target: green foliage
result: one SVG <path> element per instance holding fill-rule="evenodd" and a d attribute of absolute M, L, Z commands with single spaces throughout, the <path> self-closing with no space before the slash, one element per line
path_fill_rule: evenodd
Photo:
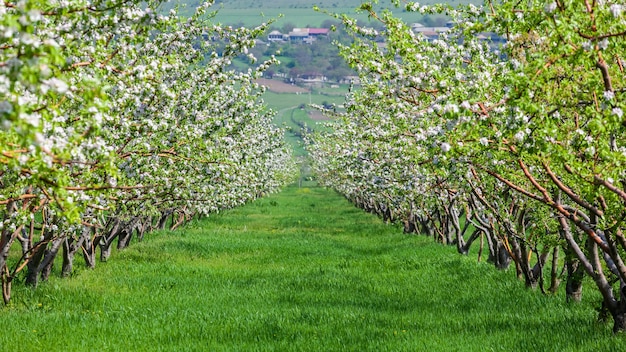
<path fill-rule="evenodd" d="M 496 271 L 470 257 L 461 257 L 423 237 L 398 234 L 398 229 L 354 208 L 334 192 L 312 185 L 307 188 L 289 187 L 283 192 L 239 208 L 191 223 L 181 231 L 156 233 L 142 242 L 115 255 L 117 259 L 90 271 L 80 271 L 68 280 L 53 279 L 36 290 L 20 287 L 15 299 L 0 315 L 2 349 L 11 350 L 89 351 L 98 350 L 167 351 L 175 350 L 336 351 L 437 351 L 534 350 L 599 351 L 620 350 L 624 339 L 612 336 L 609 326 L 596 324 L 592 306 L 597 294 L 590 292 L 581 304 L 566 304 L 562 298 L 541 296 L 524 289 L 511 272 Z"/>

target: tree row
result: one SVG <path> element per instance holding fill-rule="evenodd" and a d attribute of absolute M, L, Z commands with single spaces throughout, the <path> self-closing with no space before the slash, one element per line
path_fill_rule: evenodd
<path fill-rule="evenodd" d="M 61 275 L 71 275 L 75 255 L 82 256 L 89 267 L 95 266 L 98 248 L 106 261 L 115 242 L 123 249 L 135 235 L 140 240 L 149 229 L 178 226 L 196 215 L 203 215 L 240 205 L 275 190 L 291 179 L 295 169 L 290 152 L 283 142 L 283 131 L 271 125 L 272 112 L 261 102 L 262 89 L 253 82 L 274 60 L 262 63 L 258 69 L 240 73 L 227 69 L 234 57 L 247 52 L 266 25 L 251 29 L 224 27 L 211 23 L 210 2 L 203 3 L 190 18 L 179 18 L 175 9 L 163 15 L 160 1 L 85 0 L 74 1 L 36 0 L 0 3 L 0 169 L 0 272 L 4 302 L 9 303 L 12 281 L 23 279 L 32 286 L 49 276 L 53 264 L 61 256 Z"/>
<path fill-rule="evenodd" d="M 602 296 L 601 317 L 613 319 L 615 332 L 626 330 L 626 240 L 624 236 L 626 213 L 626 185 L 625 94 L 626 6 L 610 1 L 486 1 L 484 7 L 406 4 L 406 10 L 451 16 L 455 25 L 433 41 L 414 32 L 387 10 L 377 14 L 367 2 L 361 8 L 385 25 L 383 31 L 360 26 L 347 15 L 336 15 L 356 38 L 352 45 L 339 45 L 343 58 L 360 73 L 362 88 L 349 93 L 346 114 L 337 114 L 332 132 L 308 135 L 309 147 L 320 183 L 338 190 L 358 206 L 404 224 L 405 232 L 425 233 L 465 254 L 474 249 L 501 270 L 511 266 L 529 287 L 538 287 L 544 292 L 556 292 L 562 279 L 566 284 L 566 297 L 578 301 L 586 276 Z M 505 39 L 505 44 L 489 42 L 494 33 Z"/>

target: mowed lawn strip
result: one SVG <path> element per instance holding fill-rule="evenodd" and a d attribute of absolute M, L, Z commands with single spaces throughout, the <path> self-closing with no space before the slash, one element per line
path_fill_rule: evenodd
<path fill-rule="evenodd" d="M 82 270 L 69 279 L 54 278 L 33 291 L 16 284 L 13 304 L 0 310 L 0 350 L 69 351 L 618 351 L 626 345 L 624 337 L 613 337 L 609 325 L 596 322 L 595 304 L 599 298 L 589 293 L 581 304 L 566 304 L 562 294 L 552 298 L 524 288 L 511 272 L 496 271 L 489 263 L 476 263 L 475 257 L 464 257 L 426 237 L 403 235 L 401 230 L 355 208 L 334 192 L 313 186 L 309 188 L 290 187 L 280 193 L 240 208 L 209 217 L 174 232 L 163 231 L 147 235 L 145 240 L 115 254 L 108 263 L 100 263 L 95 270 Z"/>

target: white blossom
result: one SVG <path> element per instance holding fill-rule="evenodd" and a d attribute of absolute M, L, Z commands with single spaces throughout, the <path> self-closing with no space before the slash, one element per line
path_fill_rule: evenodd
<path fill-rule="evenodd" d="M 50 89 L 60 94 L 63 94 L 67 92 L 69 88 L 66 82 L 63 81 L 55 77 L 48 79 L 42 81 L 43 84 L 42 89 L 45 95 L 49 88 Z"/>
<path fill-rule="evenodd" d="M 7 114 L 11 114 L 13 111 L 13 105 L 8 101 L 5 100 L 0 102 L 0 114 L 6 113 Z"/>
<path fill-rule="evenodd" d="M 608 38 L 605 38 L 598 43 L 598 47 L 602 50 L 606 50 L 608 47 L 609 43 Z"/>
<path fill-rule="evenodd" d="M 624 5 L 620 4 L 612 4 L 610 7 L 610 11 L 612 15 L 616 18 L 620 17 L 624 8 Z"/>
<path fill-rule="evenodd" d="M 37 113 L 30 113 L 32 114 L 25 113 L 21 113 L 19 117 L 27 123 L 35 127 L 38 127 L 40 122 L 40 118 L 41 116 Z"/>
<path fill-rule="evenodd" d="M 553 2 L 546 4 L 544 8 L 545 12 L 549 13 L 553 13 L 557 8 L 557 3 L 553 1 Z"/>

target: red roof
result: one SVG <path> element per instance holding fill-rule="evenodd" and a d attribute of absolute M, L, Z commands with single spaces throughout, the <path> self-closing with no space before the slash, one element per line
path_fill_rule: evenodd
<path fill-rule="evenodd" d="M 310 35 L 321 34 L 328 34 L 330 30 L 326 28 L 309 28 L 309 33 Z"/>

